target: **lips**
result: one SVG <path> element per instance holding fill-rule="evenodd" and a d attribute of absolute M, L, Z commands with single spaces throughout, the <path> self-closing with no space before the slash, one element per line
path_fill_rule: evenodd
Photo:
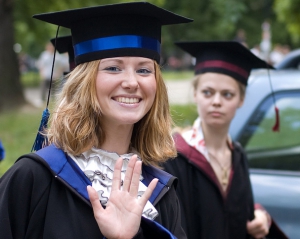
<path fill-rule="evenodd" d="M 213 116 L 221 116 L 222 114 L 222 113 L 217 111 L 213 111 L 209 113 Z"/>
<path fill-rule="evenodd" d="M 140 98 L 132 97 L 116 97 L 112 99 L 114 99 L 114 100 L 120 103 L 131 104 L 139 103 L 141 99 Z"/>

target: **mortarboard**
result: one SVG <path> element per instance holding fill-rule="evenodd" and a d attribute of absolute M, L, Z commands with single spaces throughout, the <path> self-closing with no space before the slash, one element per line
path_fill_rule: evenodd
<path fill-rule="evenodd" d="M 247 81 L 249 76 L 252 69 L 264 68 L 268 68 L 273 69 L 273 67 L 253 54 L 252 52 L 241 44 L 235 41 L 213 41 L 209 42 L 179 42 L 175 43 L 176 45 L 196 58 L 195 74 L 199 74 L 207 72 L 212 72 L 225 74 L 230 76 L 245 85 L 247 85 Z"/>
<path fill-rule="evenodd" d="M 71 35 L 67 36 L 65 36 L 54 38 L 53 38 L 50 40 L 53 45 L 55 48 L 60 54 L 64 53 L 68 53 L 69 61 L 69 66 L 70 70 L 73 70 L 75 67 L 74 52 Z"/>
<path fill-rule="evenodd" d="M 75 59 L 76 65 L 87 62 L 104 58 L 123 56 L 139 56 L 149 58 L 159 62 L 160 58 L 161 29 L 162 25 L 167 25 L 185 23 L 191 22 L 192 20 L 161 8 L 146 2 L 131 2 L 127 3 L 113 4 L 54 12 L 39 14 L 32 16 L 35 18 L 53 24 L 71 29 L 71 33 L 72 37 L 75 54 Z"/>

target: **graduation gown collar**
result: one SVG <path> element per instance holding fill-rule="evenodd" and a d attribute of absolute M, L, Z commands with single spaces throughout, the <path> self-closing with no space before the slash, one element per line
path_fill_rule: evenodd
<path fill-rule="evenodd" d="M 40 156 L 47 163 L 55 175 L 55 177 L 58 177 L 62 179 L 66 182 L 82 196 L 89 201 L 89 199 L 86 187 L 91 184 L 90 180 L 86 176 L 74 161 L 64 152 L 52 144 L 34 153 Z M 152 179 L 156 178 L 159 180 L 155 189 L 150 197 L 149 201 L 153 204 L 165 187 L 169 188 L 170 182 L 175 178 L 171 175 L 163 171 L 152 166 L 143 165 L 142 170 L 142 174 L 144 178 L 142 182 L 147 186 L 148 186 Z"/>

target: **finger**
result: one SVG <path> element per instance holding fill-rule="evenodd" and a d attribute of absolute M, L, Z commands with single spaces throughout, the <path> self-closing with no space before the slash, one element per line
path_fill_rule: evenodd
<path fill-rule="evenodd" d="M 100 202 L 98 194 L 94 188 L 92 188 L 89 184 L 87 187 L 87 190 L 94 213 L 95 216 L 97 213 L 98 212 L 102 212 L 102 210 L 104 210 Z"/>
<path fill-rule="evenodd" d="M 117 190 L 121 189 L 120 188 L 121 182 L 121 171 L 122 167 L 123 159 L 120 157 L 116 162 L 114 169 L 112 184 L 112 191 Z"/>
<path fill-rule="evenodd" d="M 129 191 L 130 185 L 131 185 L 132 177 L 132 176 L 137 159 L 137 155 L 133 155 L 130 159 L 128 164 L 127 167 L 124 180 L 123 187 L 123 191 Z"/>
<path fill-rule="evenodd" d="M 141 167 L 142 163 L 143 162 L 139 161 L 137 163 L 136 161 L 134 168 L 131 182 L 130 186 L 130 190 L 129 192 L 131 196 L 136 197 L 138 192 L 139 185 L 141 172 Z"/>
<path fill-rule="evenodd" d="M 144 207 L 152 194 L 158 182 L 158 178 L 157 180 L 156 178 L 152 180 L 150 184 L 149 184 L 147 189 L 139 200 L 142 206 Z"/>

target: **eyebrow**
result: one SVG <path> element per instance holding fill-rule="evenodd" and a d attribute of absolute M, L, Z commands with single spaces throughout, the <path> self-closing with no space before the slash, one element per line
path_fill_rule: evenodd
<path fill-rule="evenodd" d="M 212 87 L 208 86 L 205 86 L 201 89 L 204 90 L 206 89 L 213 90 L 215 91 L 216 89 Z M 227 89 L 223 89 L 221 90 L 222 92 L 225 91 L 235 92 L 235 89 L 231 89 L 225 88 Z"/>

